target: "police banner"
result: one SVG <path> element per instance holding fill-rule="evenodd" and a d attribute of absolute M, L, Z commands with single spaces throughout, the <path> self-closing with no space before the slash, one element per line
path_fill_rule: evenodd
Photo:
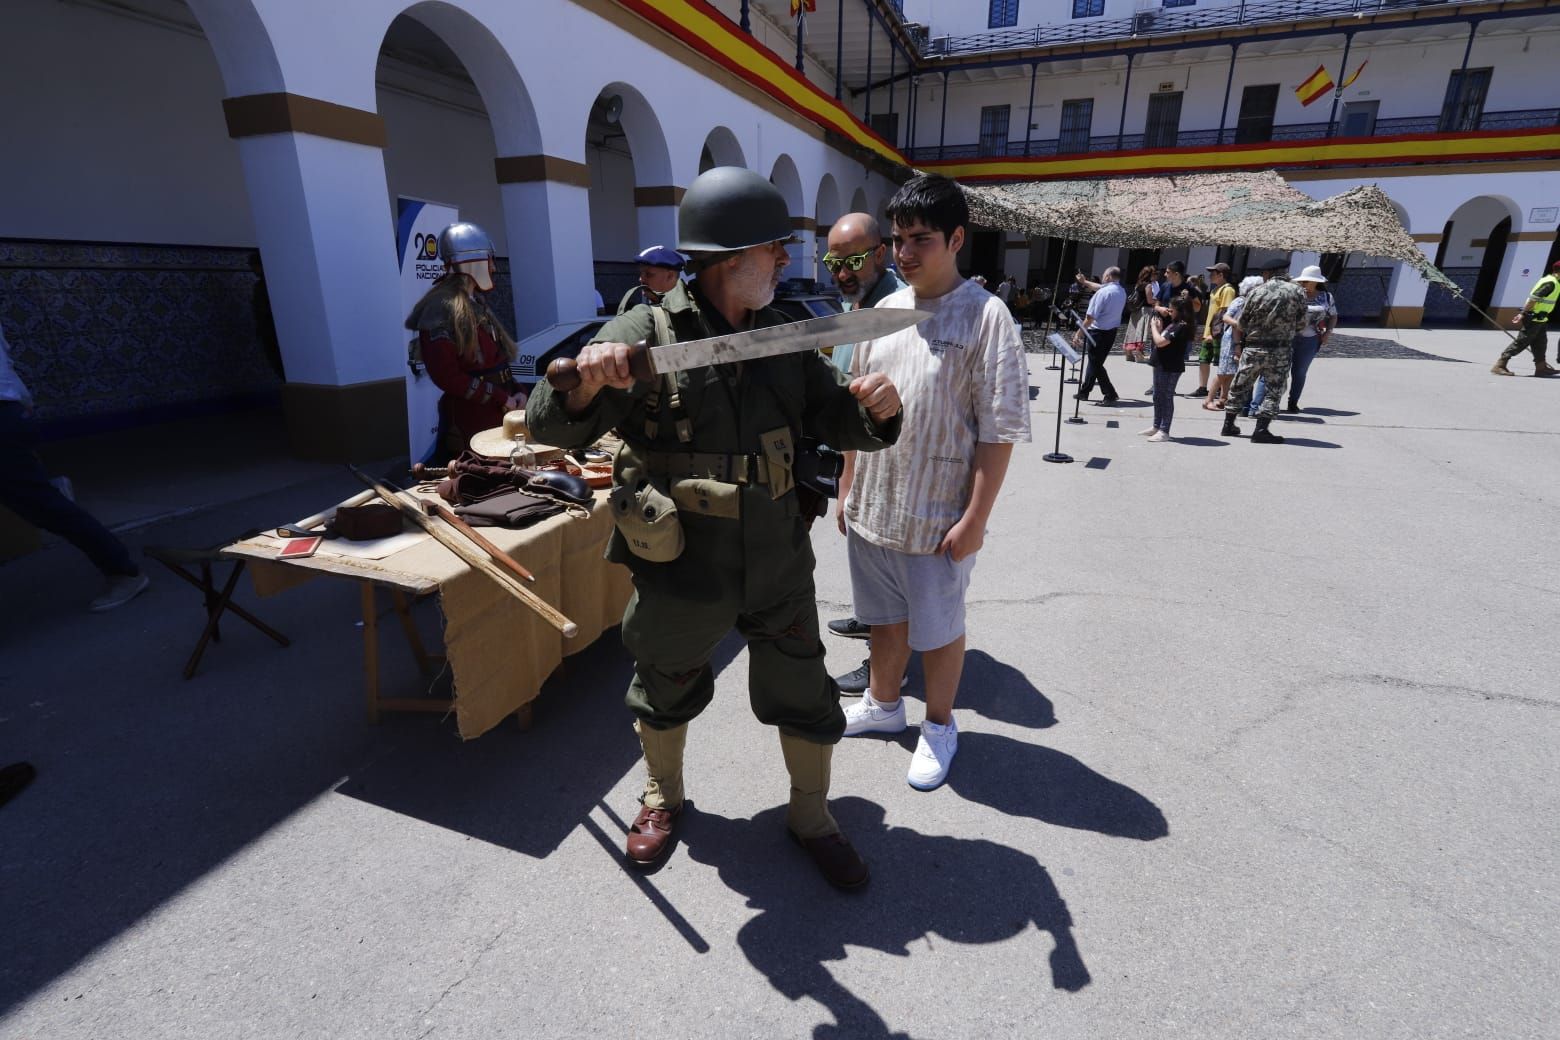
<path fill-rule="evenodd" d="M 397 203 L 397 247 L 401 273 L 402 320 L 443 273 L 444 263 L 438 249 L 438 235 L 443 228 L 458 220 L 458 210 L 455 206 L 399 196 Z M 416 333 L 407 333 L 412 337 L 408 347 L 409 370 L 406 379 L 410 460 L 414 463 L 431 461 L 437 447 L 439 390 L 420 363 L 415 360 Z"/>

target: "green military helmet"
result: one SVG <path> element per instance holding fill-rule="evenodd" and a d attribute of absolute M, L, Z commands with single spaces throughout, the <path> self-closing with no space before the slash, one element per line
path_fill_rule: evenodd
<path fill-rule="evenodd" d="M 679 250 L 686 252 L 725 252 L 788 239 L 792 236 L 791 217 L 784 197 L 778 189 L 758 173 L 739 167 L 715 167 L 700 175 L 688 188 L 679 207 Z"/>

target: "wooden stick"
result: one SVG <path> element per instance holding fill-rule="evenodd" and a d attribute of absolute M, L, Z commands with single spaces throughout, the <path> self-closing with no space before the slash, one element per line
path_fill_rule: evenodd
<path fill-rule="evenodd" d="M 526 581 L 535 582 L 535 576 L 501 549 L 441 503 L 424 500 L 423 504 L 426 511 L 444 520 L 489 554 L 495 561 Z"/>
<path fill-rule="evenodd" d="M 439 524 L 420 509 L 401 499 L 381 483 L 352 467 L 353 473 L 372 487 L 379 497 L 396 508 L 441 544 L 475 569 L 482 572 L 533 610 L 568 639 L 578 634 L 578 626 L 523 585 L 509 573 L 458 535 Z"/>

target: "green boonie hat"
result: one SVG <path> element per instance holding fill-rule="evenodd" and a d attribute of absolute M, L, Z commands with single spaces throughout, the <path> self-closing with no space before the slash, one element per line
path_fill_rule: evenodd
<path fill-rule="evenodd" d="M 759 174 L 741 167 L 716 167 L 702 174 L 689 186 L 679 206 L 679 250 L 685 252 L 728 252 L 787 239 L 792 235 L 791 217 L 783 195 L 775 186 Z"/>

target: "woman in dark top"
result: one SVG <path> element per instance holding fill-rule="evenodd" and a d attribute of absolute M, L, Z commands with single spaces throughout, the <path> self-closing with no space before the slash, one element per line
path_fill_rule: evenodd
<path fill-rule="evenodd" d="M 1168 302 L 1172 315 L 1168 321 L 1158 314 L 1152 317 L 1150 332 L 1155 349 L 1152 356 L 1154 421 L 1152 427 L 1141 432 L 1154 442 L 1168 441 L 1174 411 L 1175 387 L 1186 367 L 1186 355 L 1193 333 L 1193 315 L 1189 297 L 1178 293 Z"/>

